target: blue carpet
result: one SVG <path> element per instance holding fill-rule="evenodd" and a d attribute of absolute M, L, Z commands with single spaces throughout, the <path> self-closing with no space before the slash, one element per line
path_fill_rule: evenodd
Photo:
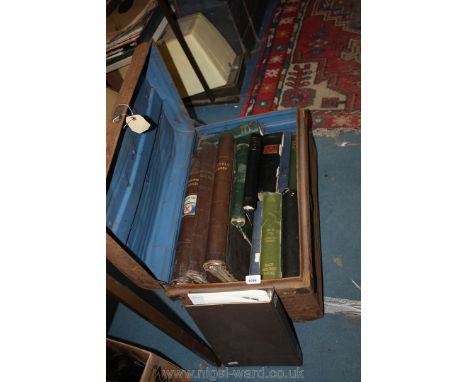
<path fill-rule="evenodd" d="M 333 138 L 315 137 L 318 152 L 319 200 L 323 270 L 324 274 L 324 296 L 343 298 L 355 300 L 360 300 L 360 291 L 352 281 L 360 286 L 361 282 L 360 275 L 360 254 L 361 250 L 360 243 L 360 145 L 343 147 L 337 146 Z M 360 140 L 360 136 L 355 136 L 353 140 Z"/>

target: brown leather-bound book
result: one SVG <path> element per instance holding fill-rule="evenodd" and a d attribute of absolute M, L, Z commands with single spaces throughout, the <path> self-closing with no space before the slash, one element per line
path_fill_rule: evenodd
<path fill-rule="evenodd" d="M 234 147 L 234 139 L 231 133 L 223 133 L 219 140 L 216 162 L 214 183 L 211 208 L 211 213 L 209 226 L 207 248 L 204 269 L 220 280 L 223 281 L 236 281 L 232 275 L 226 268 L 226 256 L 228 240 L 228 230 L 230 226 L 230 210 L 233 175 Z"/>
<path fill-rule="evenodd" d="M 199 183 L 198 187 L 197 208 L 195 217 L 194 230 L 188 269 L 187 276 L 197 283 L 206 283 L 206 273 L 203 267 L 206 251 L 212 199 L 217 153 L 217 146 L 209 142 L 202 142 L 199 156 L 200 160 Z"/>
<path fill-rule="evenodd" d="M 191 279 L 186 275 L 189 267 L 190 253 L 193 243 L 195 224 L 194 226 L 197 206 L 200 166 L 200 159 L 198 155 L 195 155 L 192 160 L 190 172 L 185 195 L 184 207 L 177 248 L 175 262 L 173 270 L 172 282 L 178 284 L 191 282 Z"/>

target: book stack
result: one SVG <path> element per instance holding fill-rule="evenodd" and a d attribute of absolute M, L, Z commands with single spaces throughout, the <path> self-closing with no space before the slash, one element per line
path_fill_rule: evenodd
<path fill-rule="evenodd" d="M 107 71 L 109 72 L 129 63 L 135 47 L 140 43 L 154 37 L 156 30 L 161 23 L 163 15 L 159 8 L 156 0 L 136 0 L 131 2 L 118 0 L 108 0 L 106 8 L 107 13 L 106 22 L 106 59 Z"/>
<path fill-rule="evenodd" d="M 172 280 L 174 284 L 240 281 L 257 274 L 261 279 L 275 279 L 299 275 L 298 223 L 296 180 L 296 137 L 287 131 L 265 135 L 261 126 L 256 121 L 233 128 L 223 133 L 204 136 L 200 139 L 194 156 L 187 186 L 184 208 Z"/>

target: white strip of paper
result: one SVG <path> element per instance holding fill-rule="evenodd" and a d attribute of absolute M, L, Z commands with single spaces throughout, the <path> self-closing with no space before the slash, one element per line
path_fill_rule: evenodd
<path fill-rule="evenodd" d="M 188 296 L 194 305 L 203 305 L 222 304 L 245 303 L 259 303 L 270 302 L 272 297 L 271 291 L 259 290 L 246 290 L 244 291 L 231 291 L 227 292 L 205 293 L 188 293 Z"/>

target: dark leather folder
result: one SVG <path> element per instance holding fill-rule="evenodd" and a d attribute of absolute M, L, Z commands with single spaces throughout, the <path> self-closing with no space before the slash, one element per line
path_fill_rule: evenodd
<path fill-rule="evenodd" d="M 215 305 L 196 305 L 186 306 L 187 311 L 203 333 L 222 363 L 226 366 L 233 366 L 292 365 L 297 366 L 302 364 L 302 353 L 293 326 L 290 322 L 280 301 L 274 292 L 271 301 L 263 303 L 243 303 Z"/>

